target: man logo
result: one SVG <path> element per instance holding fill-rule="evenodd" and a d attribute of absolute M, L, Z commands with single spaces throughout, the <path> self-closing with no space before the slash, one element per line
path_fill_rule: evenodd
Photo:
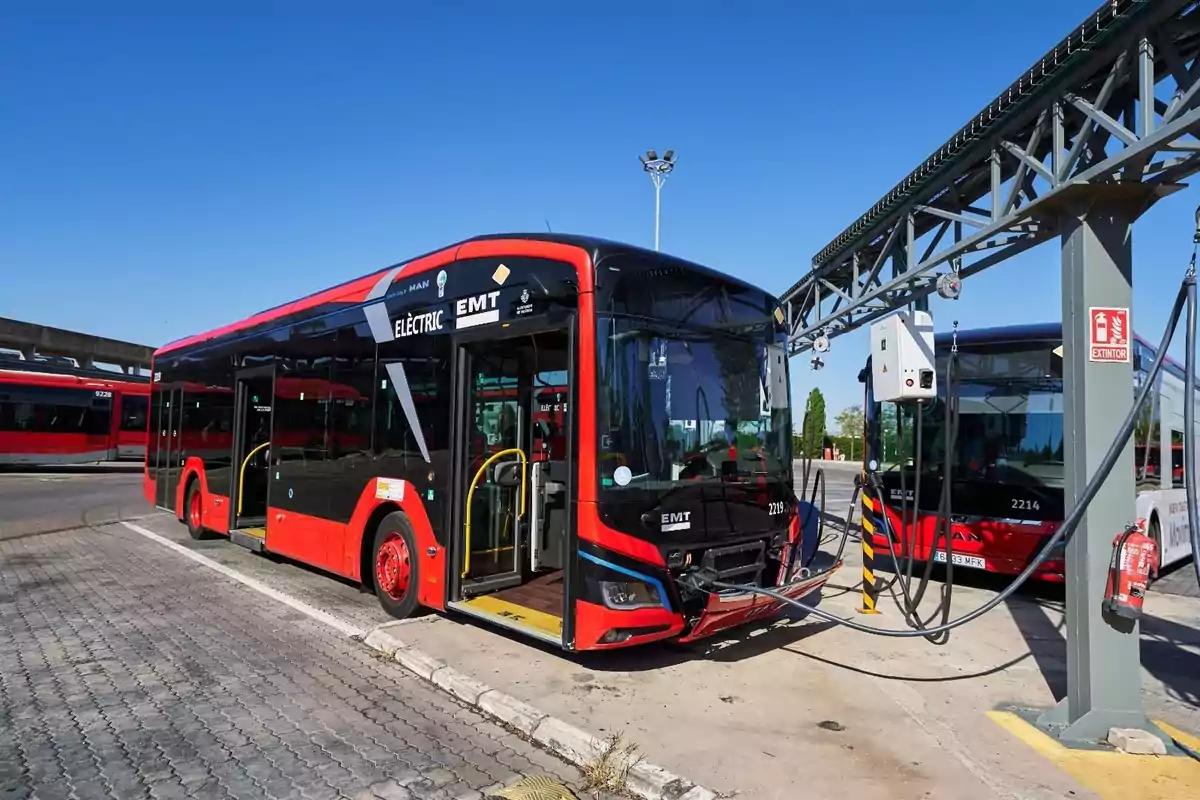
<path fill-rule="evenodd" d="M 520 297 L 520 300 L 522 304 L 528 303 L 530 298 L 530 294 L 527 288 L 522 290 Z"/>

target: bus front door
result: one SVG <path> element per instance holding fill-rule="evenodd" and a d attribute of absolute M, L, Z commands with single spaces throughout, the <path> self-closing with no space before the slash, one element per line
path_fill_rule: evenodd
<path fill-rule="evenodd" d="M 521 401 L 520 360 L 511 340 L 486 340 L 465 344 L 460 351 L 462 396 L 465 419 L 462 476 L 462 594 L 469 595 L 493 591 L 521 583 L 523 531 L 527 519 L 529 450 L 525 443 L 528 423 Z"/>
<path fill-rule="evenodd" d="M 535 330 L 501 339 L 477 333 L 468 341 L 460 340 L 456 369 L 461 458 L 455 506 L 460 518 L 455 546 L 460 574 L 459 592 L 467 611 L 502 616 L 504 623 L 530 632 L 546 640 L 561 643 L 570 622 L 565 570 L 570 542 L 571 340 L 569 330 Z"/>

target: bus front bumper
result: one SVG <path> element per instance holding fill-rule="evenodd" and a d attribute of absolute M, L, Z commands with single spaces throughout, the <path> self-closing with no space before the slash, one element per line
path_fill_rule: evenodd
<path fill-rule="evenodd" d="M 786 603 L 777 599 L 749 592 L 730 591 L 722 593 L 710 593 L 704 610 L 689 631 L 679 638 L 679 642 L 690 642 L 709 637 L 719 632 L 774 615 L 784 608 Z M 812 576 L 800 578 L 780 587 L 772 587 L 772 591 L 791 599 L 798 600 L 821 588 L 844 563 L 840 561 L 827 570 Z"/>

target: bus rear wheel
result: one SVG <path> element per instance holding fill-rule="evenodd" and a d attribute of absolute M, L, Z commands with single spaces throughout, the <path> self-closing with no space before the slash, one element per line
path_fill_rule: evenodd
<path fill-rule="evenodd" d="M 417 608 L 418 565 L 416 558 L 417 549 L 411 524 L 402 512 L 392 512 L 381 521 L 376 531 L 371 562 L 375 592 L 383 609 L 391 616 L 401 619 L 409 617 Z"/>
<path fill-rule="evenodd" d="M 208 538 L 208 533 L 202 525 L 202 496 L 199 480 L 193 480 L 189 484 L 184 503 L 184 519 L 190 535 L 193 539 L 200 540 Z"/>

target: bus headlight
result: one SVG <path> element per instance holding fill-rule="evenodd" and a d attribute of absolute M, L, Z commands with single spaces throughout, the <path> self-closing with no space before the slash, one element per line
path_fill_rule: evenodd
<path fill-rule="evenodd" d="M 605 605 L 614 610 L 627 610 L 648 607 L 662 607 L 663 603 L 658 588 L 643 582 L 634 580 L 618 581 L 605 581 L 600 582 L 601 591 Z"/>

